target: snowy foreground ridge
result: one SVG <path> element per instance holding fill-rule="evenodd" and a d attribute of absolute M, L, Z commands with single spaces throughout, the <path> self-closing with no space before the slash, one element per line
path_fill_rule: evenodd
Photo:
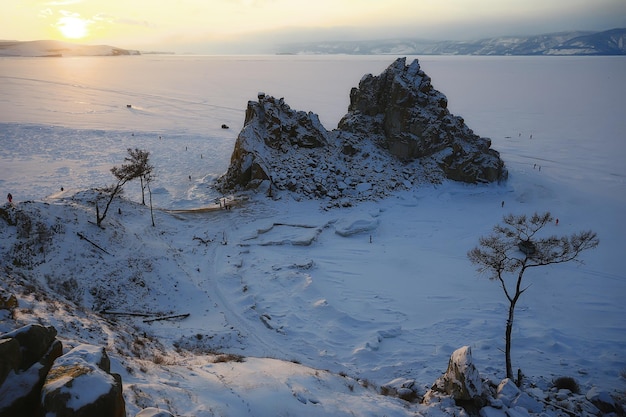
<path fill-rule="evenodd" d="M 598 218 L 611 218 L 622 206 L 621 196 L 591 202 L 575 188 L 559 182 L 549 168 L 535 169 L 533 162 L 508 167 L 512 174 L 506 183 L 464 184 L 435 176 L 436 181 L 394 180 L 397 185 L 378 195 L 361 179 L 342 174 L 342 204 L 320 204 L 320 200 L 307 198 L 303 188 L 294 193 L 279 172 L 266 171 L 286 186 L 268 198 L 261 192 L 226 195 L 222 201 L 189 210 L 156 209 L 153 228 L 148 207 L 140 204 L 134 183 L 124 198 L 115 199 L 102 228 L 95 226 L 96 189 L 66 190 L 32 201 L 23 201 L 15 190 L 13 202 L 0 206 L 1 273 L 0 336 L 28 324 L 52 326 L 64 352 L 90 362 L 104 363 L 102 347 L 110 361 L 110 373 L 121 376 L 126 416 L 156 416 L 165 411 L 177 416 L 459 416 L 479 414 L 484 417 L 620 415 L 623 402 L 623 336 L 620 276 L 601 265 L 614 257 L 620 242 L 613 223 L 589 218 L 588 209 L 598 213 Z M 521 388 L 504 378 L 503 336 L 506 307 L 498 284 L 477 276 L 465 255 L 505 214 L 541 211 L 548 208 L 561 219 L 548 232 L 564 235 L 588 227 L 598 231 L 602 244 L 584 257 L 587 264 L 557 267 L 533 275 L 516 319 L 513 364 L 526 374 Z M 76 383 L 72 392 L 74 408 L 87 403 L 102 386 Z M 15 392 L 0 385 L 0 411 L 10 404 Z M 5 381 L 23 381 L 26 372 L 8 370 Z M 58 135 L 88 136 L 91 132 L 60 129 Z M 375 165 L 369 167 L 391 176 L 386 164 Z M 152 155 L 158 155 L 160 141 L 153 141 Z M 33 130 L 16 126 L 16 136 Z"/>
<path fill-rule="evenodd" d="M 533 415 L 566 416 L 563 407 L 581 415 L 605 415 L 583 395 L 562 391 L 547 391 L 552 381 L 532 378 L 521 392 L 512 382 L 481 380 L 480 370 L 474 368 L 468 347 L 454 352 L 451 359 L 465 375 L 466 381 L 457 383 L 458 371 L 447 371 L 448 382 L 418 381 L 410 376 L 382 380 L 360 377 L 359 364 L 374 364 L 380 353 L 394 356 L 387 346 L 408 336 L 401 327 L 384 327 L 359 344 L 372 325 L 343 307 L 315 281 L 317 274 L 345 256 L 342 240 L 354 251 L 367 250 L 369 236 L 388 222 L 373 211 L 325 215 L 306 203 L 288 203 L 293 210 L 304 212 L 295 217 L 280 209 L 285 202 L 248 201 L 229 210 L 180 213 L 159 212 L 156 229 L 150 226 L 148 208 L 122 199 L 115 205 L 122 212 L 101 229 L 90 223 L 93 215 L 91 192 L 60 196 L 49 202 L 27 202 L 1 208 L 10 217 L 29 218 L 39 231 L 48 229 L 50 237 L 24 236 L 20 226 L 2 225 L 2 240 L 11 243 L 2 255 L 14 265 L 4 265 L 5 290 L 17 296 L 19 307 L 10 312 L 2 310 L 2 330 L 37 321 L 56 327 L 65 351 L 85 343 L 106 348 L 111 359 L 111 370 L 122 376 L 127 415 L 134 415 L 142 408 L 157 407 L 181 416 L 246 415 L 381 415 L 412 416 L 465 415 L 461 405 L 473 405 L 444 394 L 446 387 L 469 386 L 470 399 L 482 395 L 483 416 Z M 92 385 L 80 385 L 75 394 L 79 398 L 91 398 Z M 443 369 L 430 369 L 423 375 L 444 374 Z M 339 250 L 335 260 L 324 246 Z M 310 345 L 323 337 L 327 340 L 321 345 Z M 357 342 L 351 353 L 342 349 Z M 305 248 L 317 248 L 307 255 Z M 315 216 L 306 221 L 306 212 Z M 432 384 L 440 390 L 428 391 Z M 596 396 L 607 393 L 589 391 Z"/>

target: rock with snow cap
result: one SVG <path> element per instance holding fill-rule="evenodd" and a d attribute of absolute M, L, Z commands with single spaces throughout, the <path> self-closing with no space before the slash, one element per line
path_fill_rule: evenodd
<path fill-rule="evenodd" d="M 506 178 L 506 171 L 497 151 L 490 149 L 491 140 L 477 136 L 467 125 L 462 118 L 451 114 L 447 108 L 448 101 L 445 95 L 433 88 L 430 77 L 423 72 L 417 59 L 407 65 L 406 58 L 399 58 L 378 76 L 367 75 L 362 78 L 358 88 L 353 88 L 350 94 L 350 103 L 348 112 L 340 122 L 338 128 L 372 140 L 401 160 L 412 160 L 424 157 L 433 157 L 449 179 L 471 183 L 496 181 Z"/>
<path fill-rule="evenodd" d="M 501 381 L 497 388 L 497 399 L 501 401 L 505 406 L 509 407 L 514 400 L 519 396 L 521 392 L 515 383 L 510 378 L 506 378 Z"/>
<path fill-rule="evenodd" d="M 341 236 L 345 237 L 374 230 L 378 227 L 379 221 L 377 218 L 367 213 L 355 213 L 350 216 L 342 218 L 335 222 L 335 233 Z"/>
<path fill-rule="evenodd" d="M 125 417 L 125 404 L 122 394 L 122 383 L 120 375 L 110 373 L 110 359 L 103 348 L 84 344 L 76 347 L 56 361 L 47 376 L 42 391 L 41 398 L 42 408 L 50 415 L 61 415 L 69 417 L 87 416 L 94 417 Z"/>
<path fill-rule="evenodd" d="M 62 354 L 62 343 L 56 339 L 56 329 L 33 324 L 25 326 L 0 336 L 0 365 L 2 376 L 0 383 L 0 416 L 23 415 L 31 415 L 36 414 L 41 389 L 47 374 L 55 359 Z"/>
<path fill-rule="evenodd" d="M 46 327 L 36 324 L 29 324 L 13 331 L 1 335 L 0 339 L 6 339 L 15 338 L 19 343 L 21 348 L 22 360 L 20 366 L 20 370 L 25 370 L 38 361 L 49 349 L 56 337 L 57 333 L 56 329 L 52 326 Z"/>
<path fill-rule="evenodd" d="M 600 390 L 596 387 L 592 387 L 586 394 L 586 399 L 603 412 L 608 413 L 617 412 L 616 403 L 612 397 L 608 392 Z"/>
<path fill-rule="evenodd" d="M 456 401 L 465 401 L 472 400 L 482 395 L 482 382 L 478 371 L 473 363 L 470 346 L 464 346 L 453 352 L 449 361 L 448 367 L 444 375 L 435 381 L 432 389 L 452 396 Z"/>

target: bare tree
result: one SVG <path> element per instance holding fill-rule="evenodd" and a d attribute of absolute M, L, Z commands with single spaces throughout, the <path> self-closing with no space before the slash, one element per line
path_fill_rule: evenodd
<path fill-rule="evenodd" d="M 109 195 L 104 211 L 100 214 L 98 203 L 96 202 L 97 225 L 100 226 L 102 222 L 105 218 L 113 199 L 123 191 L 123 186 L 128 182 L 137 178 L 141 178 L 142 198 L 142 204 L 145 205 L 144 198 L 144 180 L 151 175 L 154 168 L 149 162 L 149 152 L 136 149 L 127 148 L 128 155 L 125 159 L 126 163 L 118 167 L 112 167 L 111 172 L 118 182 L 108 187 L 104 191 L 108 193 Z"/>
<path fill-rule="evenodd" d="M 596 247 L 599 243 L 596 233 L 591 231 L 584 231 L 561 237 L 554 236 L 542 237 L 537 236 L 544 227 L 553 221 L 551 214 L 547 212 L 542 214 L 535 213 L 529 218 L 525 215 L 517 215 L 510 214 L 503 217 L 503 224 L 494 226 L 492 235 L 479 238 L 479 245 L 468 252 L 467 256 L 472 263 L 478 265 L 478 271 L 482 273 L 488 273 L 490 278 L 499 282 L 509 303 L 508 316 L 506 324 L 505 338 L 506 344 L 505 350 L 506 370 L 507 378 L 514 379 L 511 362 L 511 340 L 515 308 L 520 296 L 529 288 L 521 286 L 525 270 L 536 267 L 562 263 L 576 260 L 582 251 Z"/>

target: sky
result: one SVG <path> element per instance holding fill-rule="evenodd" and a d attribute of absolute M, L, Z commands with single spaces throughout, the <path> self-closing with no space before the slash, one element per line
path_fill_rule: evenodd
<path fill-rule="evenodd" d="M 247 52 L 273 52 L 277 45 L 290 42 L 387 39 L 403 37 L 438 40 L 468 40 L 494 36 L 536 34 L 572 30 L 604 30 L 626 26 L 626 1 L 622 0 L 334 0 L 168 0 L 156 2 L 152 0 L 3 0 L 0 16 L 0 39 L 21 41 L 50 39 L 92 44 L 104 44 L 131 49 L 202 53 Z"/>

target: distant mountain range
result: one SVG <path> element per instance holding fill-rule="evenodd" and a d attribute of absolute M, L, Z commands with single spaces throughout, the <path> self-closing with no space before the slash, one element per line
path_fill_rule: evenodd
<path fill-rule="evenodd" d="M 404 55 L 565 55 L 626 55 L 626 27 L 599 32 L 579 31 L 572 31 L 529 36 L 507 36 L 483 39 L 474 41 L 438 41 L 414 39 L 398 39 L 363 41 L 339 41 L 317 42 L 287 43 L 279 46 L 279 54 L 330 54 L 375 55 L 385 54 Z"/>
<path fill-rule="evenodd" d="M 42 57 L 84 56 L 108 56 L 131 55 L 140 55 L 139 51 L 119 48 L 107 45 L 87 45 L 51 40 L 23 41 L 12 41 L 0 40 L 0 56 Z"/>

